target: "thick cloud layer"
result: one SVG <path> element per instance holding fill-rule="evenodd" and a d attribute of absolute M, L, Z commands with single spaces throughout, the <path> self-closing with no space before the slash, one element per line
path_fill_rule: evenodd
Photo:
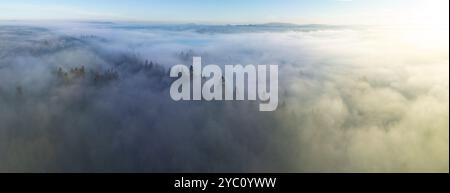
<path fill-rule="evenodd" d="M 400 172 L 421 171 L 448 172 L 449 90 L 448 30 L 443 32 L 429 29 L 369 28 L 358 28 L 327 26 L 309 26 L 305 28 L 286 26 L 158 26 L 149 27 L 100 23 L 40 24 L 9 24 L 0 25 L 0 171 L 65 172 L 264 172 Z M 173 102 L 169 95 L 170 78 L 167 73 L 169 67 L 179 63 L 189 65 L 193 56 L 202 56 L 204 64 L 278 64 L 280 68 L 280 105 L 276 112 L 258 112 L 258 102 Z"/>

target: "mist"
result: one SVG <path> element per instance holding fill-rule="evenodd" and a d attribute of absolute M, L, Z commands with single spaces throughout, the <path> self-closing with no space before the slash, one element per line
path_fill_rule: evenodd
<path fill-rule="evenodd" d="M 0 24 L 0 171 L 5 172 L 448 172 L 449 123 L 449 60 L 448 29 L 389 27 L 313 26 L 300 27 L 284 26 L 143 25 L 108 23 L 9 23 Z M 275 112 L 259 112 L 257 101 L 194 101 L 176 102 L 171 99 L 169 91 L 172 80 L 168 74 L 170 67 L 178 64 L 191 65 L 193 56 L 201 56 L 204 64 L 230 65 L 238 64 L 279 65 L 279 106 Z"/>

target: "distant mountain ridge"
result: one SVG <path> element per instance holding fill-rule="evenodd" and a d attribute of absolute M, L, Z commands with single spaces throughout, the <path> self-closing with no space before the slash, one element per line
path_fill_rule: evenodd
<path fill-rule="evenodd" d="M 198 24 L 194 23 L 182 24 L 143 24 L 135 23 L 137 24 L 121 23 L 108 23 L 89 23 L 95 25 L 102 25 L 110 27 L 116 29 L 139 30 L 157 30 L 180 31 L 192 31 L 200 33 L 231 33 L 266 32 L 272 32 L 295 31 L 310 31 L 332 29 L 342 28 L 346 26 L 318 24 L 302 24 L 282 23 L 278 23 L 248 24 L 228 24 L 224 25 L 208 24 Z"/>

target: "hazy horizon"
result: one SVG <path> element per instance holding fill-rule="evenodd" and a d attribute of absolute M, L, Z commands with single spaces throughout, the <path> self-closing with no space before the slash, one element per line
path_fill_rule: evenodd
<path fill-rule="evenodd" d="M 117 21 L 140 22 L 176 23 L 236 24 L 267 23 L 277 22 L 300 24 L 356 25 L 444 25 L 448 25 L 448 18 L 446 14 L 448 10 L 448 1 L 442 0 L 381 0 L 320 0 L 316 1 L 306 0 L 253 0 L 243 1 L 233 0 L 221 1 L 199 0 L 190 1 L 174 0 L 163 1 L 159 0 L 129 1 L 123 1 L 115 0 L 111 1 L 101 0 L 82 1 L 66 0 L 59 1 L 51 0 L 36 1 L 28 0 L 18 0 L 13 2 L 0 0 L 0 20 L 57 20 L 61 21 L 75 20 Z"/>

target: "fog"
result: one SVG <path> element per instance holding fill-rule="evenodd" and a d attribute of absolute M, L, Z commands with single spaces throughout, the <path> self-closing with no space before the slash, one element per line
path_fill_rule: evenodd
<path fill-rule="evenodd" d="M 449 60 L 448 29 L 409 28 L 405 27 L 261 26 L 148 25 L 105 23 L 9 23 L 0 23 L 0 171 L 5 172 L 448 172 L 449 122 Z M 178 64 L 192 65 L 192 56 L 201 56 L 204 64 L 279 64 L 279 106 L 275 112 L 260 112 L 256 101 L 195 101 L 176 102 L 168 95 L 172 79 L 168 76 L 169 67 Z"/>

